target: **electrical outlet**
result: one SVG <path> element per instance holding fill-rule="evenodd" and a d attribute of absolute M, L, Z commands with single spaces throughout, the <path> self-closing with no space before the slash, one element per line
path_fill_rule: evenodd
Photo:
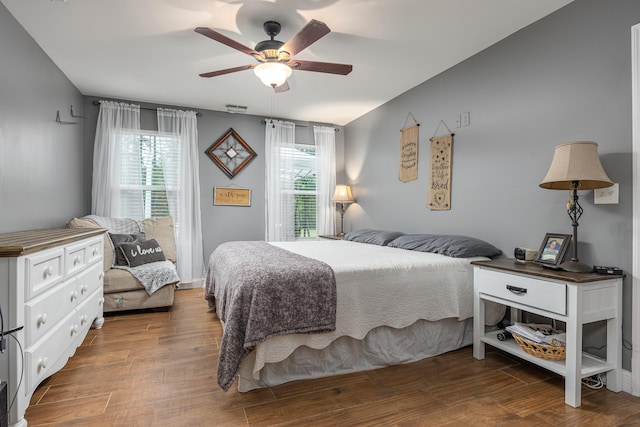
<path fill-rule="evenodd" d="M 610 187 L 599 189 L 594 190 L 594 204 L 619 204 L 619 187 L 618 183 L 614 183 L 614 185 Z"/>
<path fill-rule="evenodd" d="M 466 112 L 461 115 L 461 126 L 464 127 L 469 126 L 470 124 L 470 112 Z"/>
<path fill-rule="evenodd" d="M 462 127 L 461 119 L 461 115 L 457 115 L 456 118 L 456 126 L 454 127 L 458 128 Z"/>

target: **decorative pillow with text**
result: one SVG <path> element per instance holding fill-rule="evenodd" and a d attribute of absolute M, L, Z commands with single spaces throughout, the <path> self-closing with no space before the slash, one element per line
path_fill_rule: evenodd
<path fill-rule="evenodd" d="M 130 267 L 135 267 L 144 264 L 166 260 L 164 253 L 162 249 L 155 239 L 151 239 L 143 242 L 127 243 L 122 243 L 119 247 L 129 266 Z"/>

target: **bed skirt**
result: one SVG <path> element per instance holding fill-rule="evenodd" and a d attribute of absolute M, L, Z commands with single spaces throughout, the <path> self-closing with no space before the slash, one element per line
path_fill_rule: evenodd
<path fill-rule="evenodd" d="M 438 321 L 419 320 L 410 326 L 400 329 L 384 326 L 373 329 L 361 340 L 345 336 L 338 338 L 327 347 L 319 350 L 304 346 L 298 347 L 287 359 L 274 363 L 268 363 L 259 371 L 259 378 L 254 378 L 252 371 L 255 361 L 255 351 L 251 352 L 243 361 L 240 367 L 238 386 L 240 392 L 277 385 L 296 380 L 318 378 L 376 369 L 388 366 L 410 363 L 458 349 L 473 343 L 473 317 L 462 321 L 451 318 Z"/>

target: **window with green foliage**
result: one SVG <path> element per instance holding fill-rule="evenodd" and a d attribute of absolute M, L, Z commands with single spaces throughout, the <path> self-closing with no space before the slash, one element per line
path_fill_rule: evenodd
<path fill-rule="evenodd" d="M 294 158 L 294 210 L 294 226 L 296 239 L 314 238 L 317 237 L 316 224 L 316 175 L 315 147 L 306 145 L 296 145 L 296 150 Z"/>
<path fill-rule="evenodd" d="M 170 216 L 170 204 L 176 205 L 178 196 L 177 187 L 179 172 L 179 154 L 180 146 L 174 137 L 150 133 L 142 133 L 138 134 L 130 134 L 122 139 L 120 171 L 121 181 L 120 202 L 122 211 L 127 217 L 137 219 Z"/>

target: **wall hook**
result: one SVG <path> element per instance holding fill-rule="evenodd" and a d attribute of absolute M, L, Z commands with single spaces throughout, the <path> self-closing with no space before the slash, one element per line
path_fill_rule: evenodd
<path fill-rule="evenodd" d="M 57 111 L 56 118 L 56 122 L 61 125 L 77 125 L 78 123 L 79 122 L 74 122 L 62 121 L 60 118 L 60 114 L 58 109 Z"/>
<path fill-rule="evenodd" d="M 70 107 L 70 113 L 71 117 L 76 118 L 89 119 L 89 116 L 87 115 L 75 115 L 74 112 L 72 104 Z"/>

